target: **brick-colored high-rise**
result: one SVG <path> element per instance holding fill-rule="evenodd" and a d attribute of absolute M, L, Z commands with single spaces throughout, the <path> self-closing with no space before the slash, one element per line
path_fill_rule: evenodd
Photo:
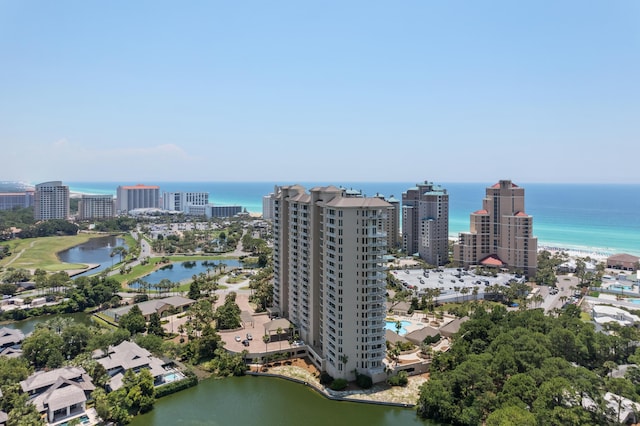
<path fill-rule="evenodd" d="M 537 268 L 537 239 L 532 233 L 533 217 L 525 213 L 525 190 L 509 180 L 502 180 L 487 189 L 482 208 L 470 215 L 470 232 L 459 233 L 459 239 L 453 249 L 454 261 L 459 265 L 465 267 L 476 265 L 483 265 L 509 269 L 515 272 L 521 272 L 528 276 L 534 275 Z"/>

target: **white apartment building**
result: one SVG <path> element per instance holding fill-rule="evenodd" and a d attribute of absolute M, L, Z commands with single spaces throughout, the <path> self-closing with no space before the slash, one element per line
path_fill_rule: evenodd
<path fill-rule="evenodd" d="M 60 181 L 53 181 L 37 184 L 35 188 L 34 203 L 34 217 L 36 220 L 67 219 L 70 213 L 69 188 Z"/>
<path fill-rule="evenodd" d="M 390 205 L 382 199 L 348 196 L 345 190 L 333 186 L 312 188 L 308 193 L 300 185 L 276 187 L 274 203 L 274 306 L 295 325 L 301 337 L 321 360 L 320 368 L 337 378 L 354 379 L 354 370 L 371 377 L 376 382 L 386 378 L 382 361 L 385 356 L 385 289 L 386 277 L 383 257 L 386 253 L 387 235 L 380 230 L 380 223 Z"/>
<path fill-rule="evenodd" d="M 262 205 L 262 215 L 263 219 L 268 219 L 270 220 L 274 218 L 274 209 L 275 193 L 271 193 L 268 195 L 263 196 Z"/>
<path fill-rule="evenodd" d="M 118 214 L 127 214 L 130 210 L 145 208 L 160 208 L 159 186 L 138 185 L 126 186 L 118 186 L 117 191 L 117 200 L 116 202 Z"/>
<path fill-rule="evenodd" d="M 78 218 L 81 220 L 108 218 L 113 217 L 115 212 L 115 205 L 113 195 L 82 195 L 82 196 L 78 203 Z"/>
<path fill-rule="evenodd" d="M 178 211 L 186 213 L 189 206 L 203 206 L 209 204 L 209 193 L 205 192 L 184 192 L 164 192 L 162 197 L 163 209 L 170 211 Z"/>
<path fill-rule="evenodd" d="M 418 254 L 421 259 L 434 266 L 440 266 L 448 263 L 448 256 L 449 244 L 448 237 L 449 197 L 446 189 L 426 181 L 406 190 L 402 195 L 402 221 L 403 251 L 409 255 Z"/>

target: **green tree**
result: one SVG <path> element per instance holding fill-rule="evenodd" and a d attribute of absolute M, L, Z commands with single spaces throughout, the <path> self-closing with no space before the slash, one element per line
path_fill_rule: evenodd
<path fill-rule="evenodd" d="M 488 416 L 486 422 L 486 426 L 537 426 L 537 421 L 535 416 L 524 408 L 513 406 L 506 406 L 508 407 L 501 408 L 495 411 Z"/>
<path fill-rule="evenodd" d="M 84 351 L 87 346 L 91 336 L 89 328 L 82 324 L 72 324 L 64 329 L 61 334 L 61 337 L 64 343 L 62 350 L 63 354 L 66 359 L 72 359 Z"/>
<path fill-rule="evenodd" d="M 160 316 L 155 312 L 150 315 L 150 319 L 149 324 L 147 328 L 147 333 L 162 337 L 163 337 L 165 333 L 161 323 Z"/>
<path fill-rule="evenodd" d="M 195 300 L 199 299 L 201 296 L 200 286 L 196 280 L 195 280 L 191 282 L 188 293 L 187 297 Z"/>
<path fill-rule="evenodd" d="M 23 356 L 37 369 L 45 367 L 52 368 L 56 368 L 61 366 L 64 360 L 62 356 L 61 349 L 64 343 L 61 337 L 57 334 L 48 329 L 45 328 L 37 330 L 30 336 L 25 339 L 22 344 Z"/>
<path fill-rule="evenodd" d="M 120 327 L 128 330 L 131 335 L 134 335 L 138 333 L 144 333 L 146 326 L 146 321 L 138 305 L 133 305 L 131 309 L 125 314 L 121 316 L 118 322 Z"/>

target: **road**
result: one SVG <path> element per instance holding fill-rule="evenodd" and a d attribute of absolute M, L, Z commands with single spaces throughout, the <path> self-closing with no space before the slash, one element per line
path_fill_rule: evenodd
<path fill-rule="evenodd" d="M 559 291 L 555 296 L 549 293 L 551 288 L 546 286 L 540 286 L 540 295 L 545 299 L 541 306 L 544 310 L 547 313 L 557 308 L 562 308 L 563 304 L 571 300 L 574 291 L 570 288 L 578 288 L 579 280 L 578 278 L 570 275 L 563 275 L 558 277 L 557 287 Z M 566 300 L 562 297 L 566 297 Z"/>

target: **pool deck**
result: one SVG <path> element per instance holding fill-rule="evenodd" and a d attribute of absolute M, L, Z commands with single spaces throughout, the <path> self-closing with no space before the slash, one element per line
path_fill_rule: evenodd
<path fill-rule="evenodd" d="M 95 408 L 89 408 L 84 412 L 64 419 L 53 423 L 46 423 L 50 426 L 58 426 L 66 424 L 75 419 L 86 415 L 89 419 L 87 423 L 82 423 L 79 425 L 83 426 L 92 425 L 96 425 L 100 423 L 100 419 L 97 414 Z"/>

